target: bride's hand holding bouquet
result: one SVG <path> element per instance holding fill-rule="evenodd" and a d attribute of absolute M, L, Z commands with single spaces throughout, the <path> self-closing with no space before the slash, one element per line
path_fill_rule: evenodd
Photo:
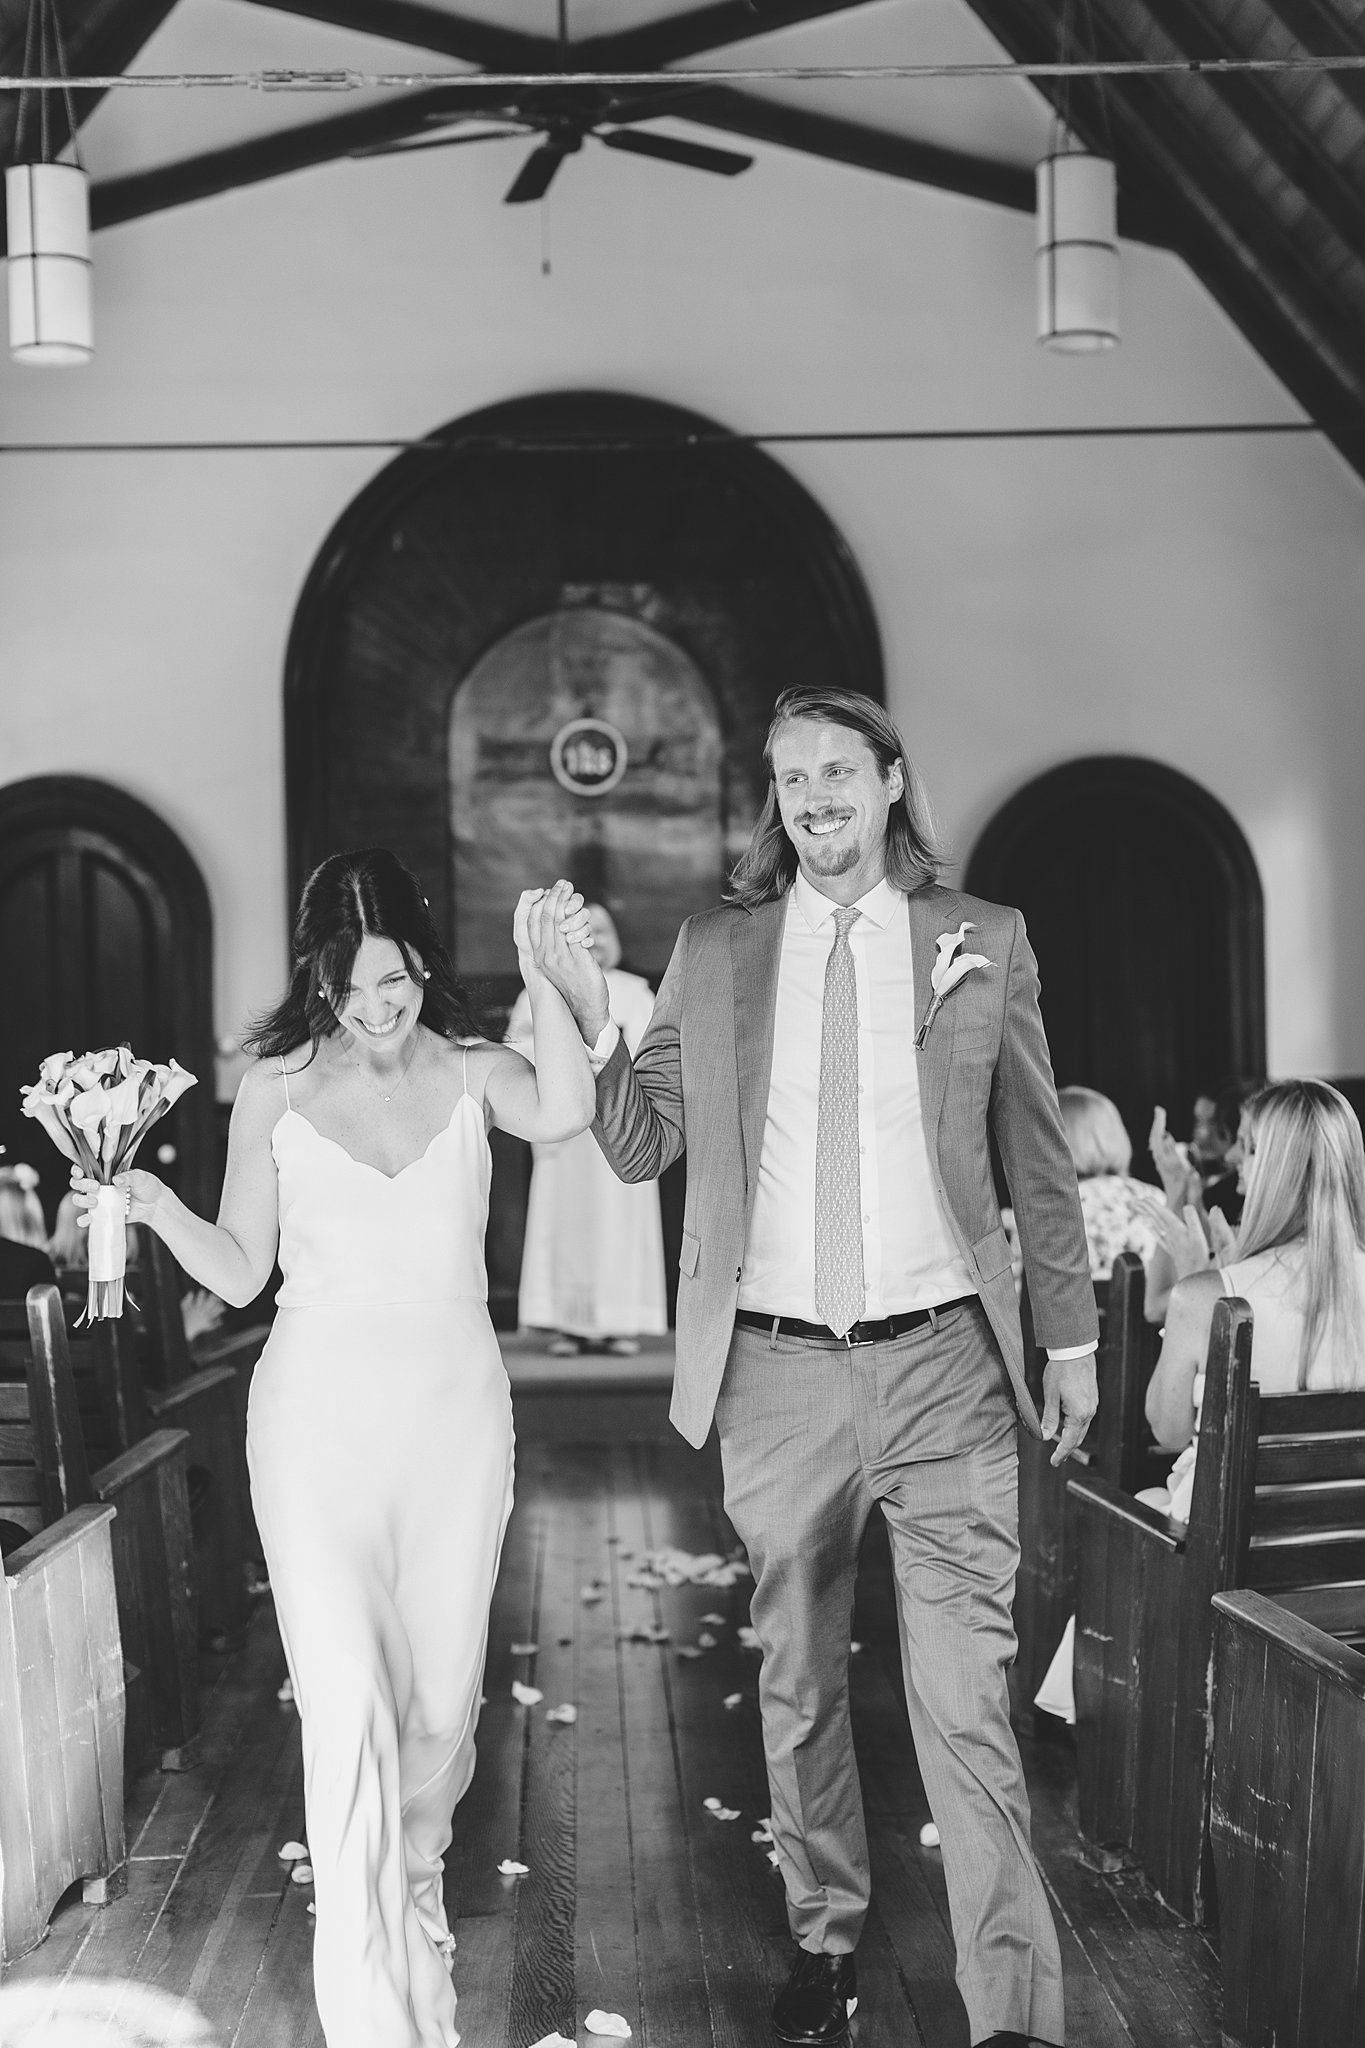
<path fill-rule="evenodd" d="M 131 1162 L 146 1133 L 196 1080 L 173 1060 L 168 1066 L 135 1058 L 127 1044 L 77 1056 L 67 1051 L 42 1061 L 38 1083 L 21 1090 L 23 1112 L 39 1121 L 61 1153 L 72 1162 L 71 1184 L 80 1222 L 90 1229 L 88 1317 L 94 1320 L 122 1315 L 126 1250 L 126 1226 L 129 1221 L 150 1221 L 165 1187 L 155 1175 L 132 1169 Z"/>

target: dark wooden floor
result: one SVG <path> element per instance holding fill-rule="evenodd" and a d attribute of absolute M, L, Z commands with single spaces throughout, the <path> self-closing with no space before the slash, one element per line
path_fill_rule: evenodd
<path fill-rule="evenodd" d="M 478 1772 L 458 1819 L 447 1875 L 465 2048 L 526 2048 L 556 2030 L 572 2039 L 592 2006 L 622 2013 L 645 2048 L 748 2048 L 771 2039 L 767 2011 L 789 1957 L 780 1883 L 752 1832 L 768 1811 L 756 1699 L 757 1657 L 738 1643 L 749 1587 L 642 1589 L 628 1584 L 648 1549 L 730 1550 L 716 1465 L 667 1431 L 661 1394 L 617 1387 L 597 1397 L 548 1392 L 518 1399 L 519 1493 L 495 1600 Z M 64 1903 L 46 1945 L 12 1969 L 6 1984 L 75 1979 L 133 1980 L 192 2001 L 227 2048 L 321 2048 L 310 1996 L 308 1891 L 288 1883 L 276 1851 L 303 1828 L 297 1717 L 275 1699 L 284 1664 L 266 1600 L 243 1649 L 211 1670 L 203 1762 L 192 1773 L 144 1780 L 130 1809 L 131 1880 L 127 1896 L 101 1911 Z M 967 2048 L 938 1853 L 918 1843 L 927 1812 L 901 1705 L 885 1549 L 870 1545 L 860 1582 L 853 1695 L 874 1866 L 875 1902 L 859 1952 L 858 2048 Z M 1191 2048 L 1220 2041 L 1216 1963 L 1208 1943 L 1153 1902 L 1136 1879 L 1103 1879 L 1077 1862 L 1070 1743 L 1062 1739 L 1025 1745 L 1036 1835 L 1062 1938 L 1073 2048 Z M 512 1680 L 532 1682 L 545 1696 L 534 1708 L 513 1701 Z M 669 1630 L 665 1645 L 623 1638 L 636 1625 Z M 685 1659 L 714 1612 L 716 1648 Z M 547 1723 L 547 1707 L 574 1702 L 575 1725 Z M 712 1818 L 707 1798 L 741 1811 L 735 1822 Z M 500 1876 L 503 1857 L 529 1865 L 526 1878 Z M 598 1579 L 604 1597 L 585 1604 L 581 1589 Z M 512 1655 L 512 1644 L 539 1644 L 535 1656 Z"/>

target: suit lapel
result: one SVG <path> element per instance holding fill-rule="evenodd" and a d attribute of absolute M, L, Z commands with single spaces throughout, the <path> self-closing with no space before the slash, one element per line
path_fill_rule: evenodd
<path fill-rule="evenodd" d="M 741 1124 L 750 1212 L 756 1192 L 772 1065 L 776 990 L 787 901 L 785 896 L 733 921 L 731 936 L 736 1046 Z"/>
<path fill-rule="evenodd" d="M 943 888 L 931 887 L 914 892 L 907 899 L 910 929 L 916 1014 L 911 1026 L 911 1039 L 928 1013 L 932 1000 L 931 974 L 936 958 L 936 939 L 943 931 L 957 928 L 955 901 Z M 938 1129 L 949 1077 L 954 1030 L 951 1000 L 940 1010 L 917 1057 L 923 1127 L 932 1158 L 937 1158 Z"/>

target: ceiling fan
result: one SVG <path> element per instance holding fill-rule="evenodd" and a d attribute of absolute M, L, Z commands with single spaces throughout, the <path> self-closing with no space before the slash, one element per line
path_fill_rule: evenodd
<path fill-rule="evenodd" d="M 504 203 L 516 205 L 542 200 L 566 158 L 579 152 L 589 137 L 614 150 L 732 178 L 753 165 L 753 156 L 637 129 L 630 123 L 663 112 L 656 100 L 636 106 L 629 97 L 595 93 L 586 107 L 581 93 L 574 102 L 567 91 L 536 87 L 518 102 L 474 116 L 452 112 L 428 113 L 426 131 L 352 152 L 359 157 L 401 154 L 465 144 L 539 134 L 544 138 L 529 153 L 504 196 Z M 483 124 L 473 132 L 461 132 L 472 118 Z M 459 123 L 456 133 L 430 133 L 433 128 L 448 129 Z"/>

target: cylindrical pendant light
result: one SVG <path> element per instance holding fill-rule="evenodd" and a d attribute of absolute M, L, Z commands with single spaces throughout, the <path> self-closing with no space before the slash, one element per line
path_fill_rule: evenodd
<path fill-rule="evenodd" d="M 1038 340 L 1051 348 L 1066 352 L 1091 352 L 1113 348 L 1119 342 L 1118 305 L 1119 260 L 1116 227 L 1116 180 L 1114 163 L 1105 157 L 1078 149 L 1055 151 L 1037 165 L 1037 228 Z"/>
<path fill-rule="evenodd" d="M 17 164 L 6 171 L 10 353 L 17 361 L 38 365 L 73 365 L 88 362 L 93 354 L 88 176 L 78 165 L 59 162 Z"/>

